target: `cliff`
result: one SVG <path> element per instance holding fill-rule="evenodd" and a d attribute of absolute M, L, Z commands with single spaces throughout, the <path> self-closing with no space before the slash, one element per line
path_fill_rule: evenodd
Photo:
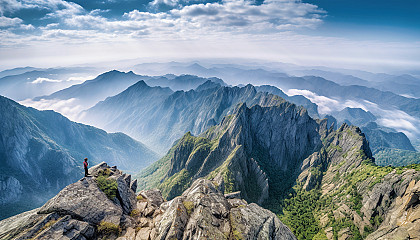
<path fill-rule="evenodd" d="M 115 167 L 110 167 L 103 163 L 89 169 L 90 176 L 68 186 L 40 208 L 0 221 L 0 239 L 116 239 L 120 240 L 129 239 L 232 239 L 296 239 L 290 229 L 280 222 L 275 214 L 255 204 L 249 204 L 245 201 L 232 195 L 224 196 L 211 181 L 204 179 L 197 180 L 181 195 L 170 201 L 165 201 L 159 190 L 152 190 L 142 191 L 136 196 L 136 181 L 131 181 L 131 176 L 123 173 Z"/>

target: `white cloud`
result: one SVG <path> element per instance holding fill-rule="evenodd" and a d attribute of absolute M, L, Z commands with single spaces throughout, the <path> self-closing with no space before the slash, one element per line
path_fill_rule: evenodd
<path fill-rule="evenodd" d="M 35 84 L 41 84 L 47 82 L 57 83 L 58 82 L 62 82 L 62 80 L 56 80 L 47 78 L 39 77 L 30 83 Z"/>
<path fill-rule="evenodd" d="M 34 101 L 31 99 L 27 99 L 23 101 L 19 102 L 20 104 L 38 109 L 39 110 L 53 110 L 62 114 L 71 120 L 76 121 L 78 117 L 79 113 L 85 109 L 82 105 L 78 104 L 78 99 L 74 98 L 72 98 L 67 100 L 53 99 L 42 99 L 38 101 Z"/>
<path fill-rule="evenodd" d="M 70 77 L 66 80 L 68 81 L 83 82 L 89 79 L 93 79 L 97 76 L 93 76 L 94 75 L 90 76 L 76 76 Z"/>
<path fill-rule="evenodd" d="M 360 100 L 360 102 L 352 100 L 348 100 L 334 99 L 323 96 L 320 96 L 310 91 L 306 90 L 291 89 L 284 92 L 288 95 L 303 95 L 314 103 L 318 105 L 318 109 L 320 114 L 328 114 L 335 111 L 339 111 L 347 107 L 354 108 L 361 108 L 366 111 L 369 111 L 377 117 L 377 123 L 383 126 L 391 128 L 397 131 L 405 133 L 409 138 L 414 139 L 420 137 L 420 119 L 415 117 L 411 116 L 403 111 L 393 108 L 386 109 L 366 100 Z"/>
<path fill-rule="evenodd" d="M 10 18 L 2 16 L 0 16 L 0 28 L 8 27 L 12 27 L 19 26 L 23 21 L 22 19 L 18 18 Z"/>
<path fill-rule="evenodd" d="M 336 99 L 329 98 L 325 96 L 321 96 L 308 90 L 290 89 L 284 92 L 289 96 L 300 95 L 301 95 L 307 98 L 312 102 L 318 105 L 318 110 L 320 114 L 328 114 L 334 111 L 338 111 L 343 109 L 346 106 L 338 100 Z M 354 102 L 350 104 L 354 105 Z"/>
<path fill-rule="evenodd" d="M 207 57 L 216 58 L 235 57 L 287 62 L 302 65 L 319 65 L 379 71 L 407 67 L 415 69 L 419 67 L 420 46 L 418 42 L 399 42 L 355 41 L 342 38 L 301 35 L 295 33 L 297 29 L 313 28 L 321 24 L 326 13 L 315 5 L 293 0 L 268 0 L 257 6 L 252 0 L 232 0 L 203 4 L 198 1 L 180 1 L 174 9 L 166 12 L 142 12 L 135 10 L 126 13 L 122 16 L 109 19 L 101 16 L 102 11 L 96 10 L 89 11 L 74 3 L 61 0 L 0 0 L 0 11 L 16 11 L 23 8 L 45 9 L 51 12 L 44 17 L 45 25 L 36 27 L 22 23 L 20 29 L 35 30 L 28 34 L 13 30 L 0 30 L 0 52 L 4 57 L 0 61 L 3 67 L 20 65 L 61 64 L 119 59 L 144 57 L 156 59 L 173 60 L 185 58 L 200 58 Z M 67 58 L 57 57 L 57 52 L 66 53 Z"/>
<path fill-rule="evenodd" d="M 15 17 L 13 18 L 9 18 L 4 16 L 0 16 L 0 29 L 3 28 L 8 28 L 26 30 L 32 30 L 35 28 L 30 24 L 23 24 L 23 20 L 19 18 Z"/>

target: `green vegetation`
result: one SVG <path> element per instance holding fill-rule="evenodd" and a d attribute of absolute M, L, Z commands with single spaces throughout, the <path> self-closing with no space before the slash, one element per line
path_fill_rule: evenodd
<path fill-rule="evenodd" d="M 361 212 L 360 211 L 362 207 L 362 198 L 361 194 L 358 193 L 357 188 L 355 185 L 352 185 L 352 190 L 350 194 L 350 202 L 352 203 L 352 207 L 360 216 L 361 214 Z"/>
<path fill-rule="evenodd" d="M 144 200 L 144 197 L 143 196 L 139 194 L 136 198 L 138 200 L 136 201 L 140 201 Z"/>
<path fill-rule="evenodd" d="M 325 233 L 321 230 L 321 231 L 316 234 L 312 239 L 313 240 L 328 240 L 328 239 Z"/>
<path fill-rule="evenodd" d="M 99 176 L 109 177 L 111 173 L 111 172 L 109 168 L 106 168 L 102 170 L 99 170 L 98 175 Z"/>
<path fill-rule="evenodd" d="M 109 222 L 103 221 L 101 221 L 98 227 L 98 232 L 103 235 L 111 235 L 116 234 L 116 235 L 120 234 L 121 230 L 120 226 Z"/>
<path fill-rule="evenodd" d="M 334 238 L 334 239 L 338 239 L 338 232 L 343 229 L 348 228 L 351 233 L 352 237 L 351 239 L 355 240 L 359 240 L 363 239 L 361 235 L 357 226 L 351 221 L 349 217 L 341 218 L 337 220 L 335 218 L 331 212 L 328 216 L 329 220 L 329 222 L 328 226 L 330 226 L 333 228 Z"/>
<path fill-rule="evenodd" d="M 181 195 L 183 191 L 184 191 L 190 186 L 191 182 L 191 177 L 189 173 L 186 169 L 182 169 L 181 171 L 175 174 L 171 177 L 166 179 L 163 183 L 159 185 L 159 190 L 160 188 L 162 192 L 162 196 L 166 199 L 172 199 L 177 196 Z"/>
<path fill-rule="evenodd" d="M 133 217 L 138 216 L 140 213 L 138 209 L 135 209 L 130 212 L 130 216 Z"/>
<path fill-rule="evenodd" d="M 389 166 L 389 165 L 398 167 L 399 166 L 406 166 L 412 164 L 420 164 L 420 153 L 412 151 L 396 149 L 384 149 L 380 150 L 374 155 L 375 159 L 375 163 L 381 166 Z"/>
<path fill-rule="evenodd" d="M 173 158 L 173 155 L 176 147 L 174 145 L 168 152 L 164 157 L 152 164 L 141 172 L 136 176 L 135 177 L 138 181 L 137 191 L 140 192 L 139 191 L 147 189 L 157 188 L 159 186 L 160 182 L 164 177 L 166 175 L 170 168 L 170 159 Z"/>
<path fill-rule="evenodd" d="M 348 184 L 346 185 L 349 187 L 357 185 L 355 184 L 370 178 L 372 179 L 370 185 L 371 188 L 376 184 L 382 181 L 385 176 L 390 173 L 393 169 L 392 167 L 384 167 L 378 166 L 373 163 L 369 160 L 368 161 L 364 161 L 361 166 L 356 170 L 358 171 L 353 171 L 346 175 L 345 180 L 347 180 Z"/>
<path fill-rule="evenodd" d="M 117 183 L 115 179 L 111 179 L 107 177 L 105 176 L 107 175 L 101 175 L 96 178 L 96 181 L 98 185 L 98 186 L 106 195 L 110 200 L 112 200 L 116 197 L 118 188 Z"/>
<path fill-rule="evenodd" d="M 289 199 L 285 199 L 284 202 L 283 215 L 280 216 L 281 221 L 288 226 L 289 226 L 299 240 L 313 239 L 319 233 L 320 229 L 319 224 L 317 220 L 314 215 L 315 210 L 319 207 L 318 204 L 318 200 L 320 196 L 319 190 L 315 190 L 307 191 L 301 189 L 301 187 L 295 187 L 296 192 Z"/>
<path fill-rule="evenodd" d="M 183 204 L 187 211 L 188 215 L 192 215 L 191 214 L 194 208 L 194 203 L 190 201 L 184 201 Z"/>
<path fill-rule="evenodd" d="M 228 169 L 227 169 L 224 175 L 225 189 L 225 193 L 231 193 L 235 191 L 235 180 L 232 172 Z"/>

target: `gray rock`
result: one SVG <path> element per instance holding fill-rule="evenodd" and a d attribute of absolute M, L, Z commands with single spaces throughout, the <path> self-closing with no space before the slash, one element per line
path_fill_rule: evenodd
<path fill-rule="evenodd" d="M 49 227 L 48 227 L 36 236 L 37 239 L 46 239 L 44 240 L 53 239 L 63 239 L 61 238 L 74 240 L 85 239 L 91 239 L 94 235 L 95 231 L 94 227 L 86 222 L 81 221 L 73 219 L 69 216 L 64 216 L 66 217 L 61 218 L 56 222 Z"/>
<path fill-rule="evenodd" d="M 134 192 L 136 192 L 137 188 L 137 179 L 136 179 L 132 181 L 130 185 L 131 190 Z"/>
<path fill-rule="evenodd" d="M 107 198 L 107 197 L 98 187 L 94 179 L 90 178 L 82 178 L 81 180 L 68 186 L 61 191 L 54 197 L 47 202 L 39 211 L 40 214 L 44 214 L 48 213 L 57 212 L 63 215 L 69 215 L 76 219 L 80 219 L 92 224 L 98 224 L 102 221 L 110 222 L 115 224 L 119 224 L 122 213 L 122 208 Z"/>
<path fill-rule="evenodd" d="M 235 192 L 233 192 L 228 194 L 224 194 L 225 198 L 229 199 L 240 198 L 241 198 L 241 192 L 239 191 Z"/>
<path fill-rule="evenodd" d="M 158 234 L 157 239 L 230 239 L 234 238 L 238 239 L 296 239 L 292 232 L 281 222 L 275 214 L 262 208 L 254 203 L 249 205 L 242 200 L 238 199 L 231 203 L 214 185 L 211 181 L 203 179 L 198 179 L 182 195 L 172 200 L 161 205 L 164 210 L 162 218 L 156 225 L 156 230 Z"/>
<path fill-rule="evenodd" d="M 144 197 L 153 205 L 159 207 L 164 201 L 164 200 L 162 196 L 161 191 L 158 189 L 152 189 L 148 190 L 145 190 L 140 192 L 139 194 Z"/>
<path fill-rule="evenodd" d="M 131 182 L 131 176 L 129 175 L 119 175 L 116 180 L 118 185 L 118 189 L 117 198 L 119 200 L 120 204 L 122 207 L 124 214 L 130 214 L 132 210 L 136 208 L 136 196 L 133 190 L 129 187 Z"/>
<path fill-rule="evenodd" d="M 22 185 L 21 184 L 17 179 L 11 176 L 6 176 L 0 175 L 0 205 L 7 203 L 15 202 L 19 200 L 21 196 L 23 189 Z"/>

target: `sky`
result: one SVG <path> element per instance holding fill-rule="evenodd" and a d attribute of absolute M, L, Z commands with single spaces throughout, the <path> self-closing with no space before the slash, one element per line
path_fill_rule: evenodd
<path fill-rule="evenodd" d="M 361 69 L 379 72 L 420 69 L 420 0 L 306 0 L 302 1 L 284 0 L 268 0 L 264 1 L 232 0 L 211 1 L 193 0 L 79 0 L 70 1 L 60 0 L 0 0 L 0 69 L 26 66 L 49 67 L 128 59 L 141 59 L 145 61 L 167 61 L 185 59 L 216 58 L 239 58 L 291 63 L 302 65 L 310 65 Z"/>

